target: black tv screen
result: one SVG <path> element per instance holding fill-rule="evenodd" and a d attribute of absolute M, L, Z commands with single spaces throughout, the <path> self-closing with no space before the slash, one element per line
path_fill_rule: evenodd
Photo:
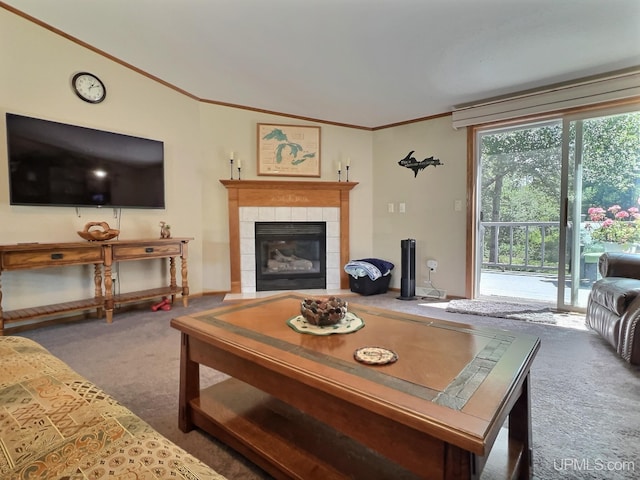
<path fill-rule="evenodd" d="M 136 208 L 165 208 L 164 179 L 164 144 L 159 141 L 7 113 L 6 118 L 8 153 L 10 205 L 123 207 Z"/>

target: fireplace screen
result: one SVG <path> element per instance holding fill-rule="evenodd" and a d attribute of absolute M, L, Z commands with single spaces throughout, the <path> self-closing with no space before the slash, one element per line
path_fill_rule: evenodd
<path fill-rule="evenodd" d="M 326 288 L 326 222 L 255 222 L 256 283 L 256 291 Z"/>

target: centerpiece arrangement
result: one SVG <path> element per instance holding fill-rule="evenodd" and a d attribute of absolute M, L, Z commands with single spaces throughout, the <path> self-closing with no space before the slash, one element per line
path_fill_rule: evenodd
<path fill-rule="evenodd" d="M 335 296 L 319 299 L 313 298 L 305 298 L 301 303 L 301 313 L 305 320 L 312 325 L 321 326 L 325 326 L 334 325 L 343 320 L 347 312 L 347 302 Z"/>
<path fill-rule="evenodd" d="M 300 333 L 316 335 L 322 335 L 341 334 L 355 332 L 364 326 L 364 321 L 354 313 L 347 310 L 348 304 L 345 300 L 334 296 L 319 298 L 304 298 L 300 304 L 300 314 L 289 319 L 287 323 L 291 328 Z"/>

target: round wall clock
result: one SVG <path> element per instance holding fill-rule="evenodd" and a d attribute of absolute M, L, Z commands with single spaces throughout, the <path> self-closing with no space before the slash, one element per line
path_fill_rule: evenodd
<path fill-rule="evenodd" d="M 72 86 L 78 97 L 87 102 L 96 104 L 102 102 L 106 96 L 106 88 L 102 81 L 96 76 L 87 72 L 79 72 L 72 77 Z"/>

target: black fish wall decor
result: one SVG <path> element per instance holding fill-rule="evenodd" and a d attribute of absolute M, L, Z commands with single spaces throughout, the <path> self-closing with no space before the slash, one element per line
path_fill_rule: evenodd
<path fill-rule="evenodd" d="M 425 159 L 421 161 L 416 160 L 416 158 L 412 156 L 415 151 L 410 151 L 407 156 L 398 162 L 399 165 L 413 170 L 414 174 L 414 178 L 417 177 L 418 172 L 424 169 L 428 166 L 434 166 L 443 165 L 443 163 L 438 159 L 432 156 Z"/>

